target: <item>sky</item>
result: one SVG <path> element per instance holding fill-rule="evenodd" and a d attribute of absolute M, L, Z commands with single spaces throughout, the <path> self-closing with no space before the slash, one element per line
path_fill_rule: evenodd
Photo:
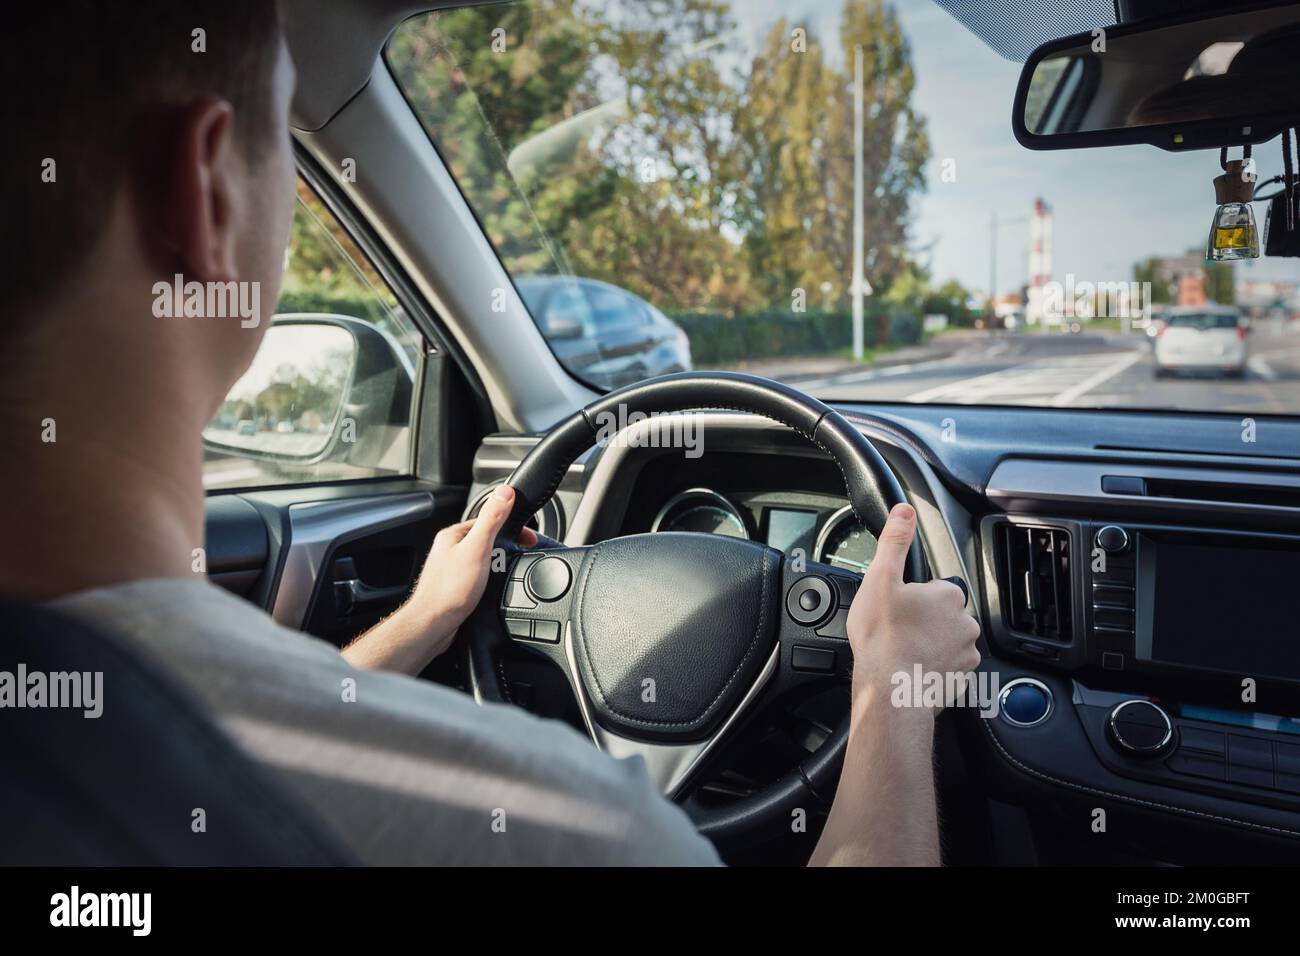
<path fill-rule="evenodd" d="M 990 283 L 990 214 L 1010 222 L 998 229 L 998 292 L 1012 292 L 1028 280 L 1029 215 L 1036 197 L 1042 197 L 1053 210 L 1053 276 L 1060 280 L 1072 272 L 1078 281 L 1106 282 L 1131 280 L 1133 263 L 1153 255 L 1176 255 L 1203 245 L 1215 207 L 1212 179 L 1220 173 L 1217 151 L 1170 153 L 1149 145 L 1035 152 L 1019 146 L 1011 130 L 1011 105 L 1022 65 L 1003 59 L 931 0 L 893 0 L 911 49 L 916 79 L 914 106 L 927 119 L 932 155 L 926 170 L 928 192 L 916 206 L 910 234 L 918 251 L 933 242 L 928 263 L 936 280 L 955 278 L 972 290 L 985 291 Z M 833 49 L 842 3 L 837 0 L 736 0 L 733 7 L 740 21 L 757 36 L 779 16 L 804 24 Z M 1238 265 L 1238 278 L 1300 280 L 1300 260 L 1259 260 Z M 1255 150 L 1261 180 L 1281 172 L 1280 139 Z M 941 181 L 944 159 L 955 160 L 956 182 Z M 1255 205 L 1262 230 L 1264 204 Z"/>

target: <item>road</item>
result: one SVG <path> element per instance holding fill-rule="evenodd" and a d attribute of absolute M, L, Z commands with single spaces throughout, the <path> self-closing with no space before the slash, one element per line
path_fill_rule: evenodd
<path fill-rule="evenodd" d="M 1116 407 L 1295 414 L 1300 411 L 1300 328 L 1271 324 L 1252 330 L 1247 375 L 1242 379 L 1208 376 L 1155 378 L 1151 342 L 1142 334 L 1107 333 L 1049 334 L 1037 333 L 959 334 L 958 344 L 939 349 L 937 340 L 931 346 L 940 357 L 881 367 L 810 376 L 783 376 L 792 384 L 823 399 L 981 404 L 1015 404 L 1062 407 Z"/>

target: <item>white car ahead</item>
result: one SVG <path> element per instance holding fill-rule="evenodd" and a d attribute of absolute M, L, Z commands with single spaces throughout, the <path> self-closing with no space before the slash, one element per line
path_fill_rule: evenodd
<path fill-rule="evenodd" d="M 1244 375 L 1248 358 L 1248 328 L 1241 313 L 1236 308 L 1206 306 L 1173 309 L 1165 314 L 1163 324 L 1157 332 L 1154 345 L 1155 374 L 1159 376 L 1182 370 L 1212 370 L 1235 376 Z"/>

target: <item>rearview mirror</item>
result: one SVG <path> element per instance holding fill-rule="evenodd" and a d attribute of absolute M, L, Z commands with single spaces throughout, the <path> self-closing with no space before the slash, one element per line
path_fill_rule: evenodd
<path fill-rule="evenodd" d="M 1294 81 L 1295 58 L 1300 48 L 1300 7 L 1293 5 L 1236 12 L 1210 18 L 1184 18 L 1117 26 L 1050 42 L 1039 48 L 1025 63 L 1012 112 L 1016 139 L 1027 148 L 1041 150 L 1145 143 L 1175 151 L 1261 143 L 1300 123 L 1300 88 Z"/>

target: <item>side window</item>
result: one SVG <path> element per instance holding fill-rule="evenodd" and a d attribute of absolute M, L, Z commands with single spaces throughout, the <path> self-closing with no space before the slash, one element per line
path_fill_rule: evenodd
<path fill-rule="evenodd" d="M 292 484 L 398 475 L 410 473 L 413 407 L 424 340 L 383 281 L 340 224 L 303 180 L 299 181 L 283 284 L 275 315 L 249 369 L 233 387 L 205 431 L 204 483 L 208 489 Z"/>

